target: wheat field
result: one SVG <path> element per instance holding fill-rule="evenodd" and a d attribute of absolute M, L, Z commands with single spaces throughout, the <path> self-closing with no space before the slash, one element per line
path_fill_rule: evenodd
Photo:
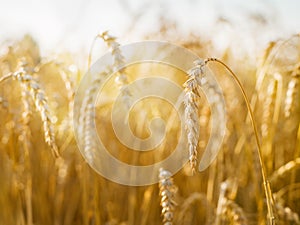
<path fill-rule="evenodd" d="M 299 84 L 300 70 L 300 35 L 296 34 L 286 39 L 273 41 L 261 51 L 256 63 L 251 63 L 247 57 L 237 58 L 230 48 L 223 52 L 220 61 L 210 60 L 206 65 L 220 81 L 226 104 L 226 134 L 217 157 L 205 171 L 198 172 L 196 168 L 210 136 L 211 119 L 211 109 L 204 95 L 197 88 L 197 76 L 185 74 L 178 75 L 177 82 L 185 87 L 186 94 L 185 105 L 190 108 L 186 112 L 187 132 L 193 136 L 189 142 L 190 162 L 174 175 L 162 168 L 159 174 L 152 174 L 160 179 L 158 184 L 136 187 L 117 184 L 97 174 L 88 164 L 80 153 L 74 134 L 73 123 L 73 107 L 75 94 L 81 79 L 86 72 L 86 68 L 81 66 L 75 56 L 67 53 L 50 56 L 41 55 L 38 43 L 28 34 L 21 39 L 1 44 L 0 68 L 0 224 L 9 225 L 139 225 L 162 224 L 166 225 L 227 224 L 237 225 L 256 224 L 300 224 L 300 88 Z M 151 153 L 133 153 L 116 140 L 111 124 L 109 110 L 111 103 L 106 103 L 97 108 L 96 121 L 105 144 L 115 150 L 110 153 L 126 163 L 146 165 L 168 156 L 178 141 L 176 135 L 180 125 L 175 120 L 164 144 Z M 155 107 L 150 107 L 146 103 L 138 105 L 133 111 L 131 120 L 134 131 L 139 137 L 147 137 L 146 118 L 140 114 L 141 108 L 153 116 L 159 116 L 167 121 L 172 110 L 169 106 L 158 108 L 161 102 L 157 101 Z M 211 45 L 191 36 L 190 38 L 171 40 L 177 44 L 193 51 L 201 58 L 213 57 L 214 50 Z M 113 53 L 122 64 L 122 52 L 117 52 L 116 40 L 105 33 L 96 37 L 107 43 L 107 48 L 115 48 Z M 234 72 L 241 83 L 253 112 L 253 120 L 257 129 L 257 139 L 251 123 L 251 116 L 240 88 L 229 72 Z M 84 126 L 81 130 L 87 152 L 92 151 L 93 145 L 88 126 Z M 91 100 L 87 98 L 81 108 L 84 121 L 88 124 L 91 114 L 89 105 Z M 136 75 L 136 68 L 131 68 L 132 77 L 119 77 L 122 86 L 126 84 Z M 112 84 L 111 93 L 117 92 L 117 86 Z M 91 54 L 84 63 L 92 64 Z M 162 31 L 162 40 L 168 36 Z M 90 86 L 89 93 L 96 91 Z M 193 120 L 199 117 L 199 124 Z M 261 147 L 257 149 L 257 140 Z M 150 35 L 144 39 L 152 39 Z"/>

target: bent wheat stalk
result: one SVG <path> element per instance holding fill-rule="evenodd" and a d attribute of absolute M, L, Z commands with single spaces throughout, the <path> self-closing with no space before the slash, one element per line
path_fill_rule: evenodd
<path fill-rule="evenodd" d="M 257 150 L 261 171 L 263 182 L 264 189 L 266 197 L 268 212 L 269 219 L 269 223 L 272 225 L 276 224 L 274 208 L 274 200 L 269 181 L 268 180 L 266 176 L 265 167 L 263 162 L 262 157 L 261 147 L 258 135 L 257 127 L 255 122 L 253 112 L 251 108 L 249 100 L 242 85 L 237 76 L 224 62 L 215 58 L 209 58 L 205 59 L 204 64 L 208 64 L 210 62 L 216 62 L 220 64 L 226 68 L 234 79 L 235 83 L 236 82 L 240 89 L 246 104 L 249 114 L 252 126 L 254 132 Z"/>

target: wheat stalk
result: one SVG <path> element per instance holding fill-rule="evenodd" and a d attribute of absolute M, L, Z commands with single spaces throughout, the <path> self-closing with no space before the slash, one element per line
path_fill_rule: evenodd
<path fill-rule="evenodd" d="M 25 166 L 24 169 L 24 175 L 26 179 L 25 184 L 25 189 L 24 193 L 25 197 L 26 213 L 27 224 L 33 224 L 32 202 L 32 176 L 30 173 L 31 166 L 29 153 L 31 146 L 31 131 L 29 125 L 30 119 L 31 121 L 32 112 L 30 100 L 30 94 L 28 90 L 24 89 L 23 88 L 21 95 L 22 100 L 23 104 L 23 110 L 21 118 L 22 124 L 21 133 L 18 139 L 22 142 L 24 155 L 22 160 Z"/>
<path fill-rule="evenodd" d="M 275 204 L 272 191 L 270 185 L 269 180 L 267 179 L 265 166 L 263 162 L 262 156 L 262 152 L 260 143 L 256 124 L 254 120 L 254 115 L 252 110 L 250 104 L 249 100 L 246 94 L 242 84 L 235 73 L 223 62 L 222 61 L 215 58 L 208 58 L 203 62 L 206 64 L 210 62 L 216 62 L 225 67 L 230 73 L 234 80 L 238 85 L 240 89 L 244 99 L 249 113 L 252 126 L 254 132 L 257 150 L 259 161 L 261 167 L 261 171 L 263 182 L 264 189 L 266 197 L 268 210 L 269 222 L 272 225 L 276 224 L 274 208 Z"/>
<path fill-rule="evenodd" d="M 160 203 L 162 208 L 162 212 L 163 220 L 164 225 L 172 225 L 173 223 L 174 211 L 176 204 L 175 199 L 174 201 L 174 196 L 178 188 L 174 185 L 173 180 L 171 177 L 171 173 L 168 171 L 161 168 L 159 171 L 159 187 L 160 191 L 159 192 L 161 197 L 161 201 Z"/>

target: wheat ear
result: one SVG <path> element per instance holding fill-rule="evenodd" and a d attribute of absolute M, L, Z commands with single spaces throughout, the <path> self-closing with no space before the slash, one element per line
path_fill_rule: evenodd
<path fill-rule="evenodd" d="M 119 72 L 119 74 L 116 79 L 116 81 L 119 85 L 123 86 L 128 84 L 128 79 L 124 71 L 125 59 L 119 47 L 120 45 L 116 40 L 117 38 L 111 35 L 110 35 L 108 31 L 106 31 L 99 34 L 94 38 L 89 55 L 88 60 L 88 66 L 89 68 L 91 64 L 92 52 L 95 42 L 98 38 L 102 39 L 107 45 L 110 49 L 111 52 L 114 59 L 113 68 L 114 70 Z"/>
<path fill-rule="evenodd" d="M 195 61 L 196 66 L 189 71 L 188 72 L 188 80 L 184 84 L 184 90 L 185 94 L 184 101 L 185 110 L 184 114 L 185 118 L 185 127 L 187 134 L 189 153 L 189 159 L 193 174 L 195 173 L 197 164 L 197 147 L 199 139 L 199 121 L 198 116 L 199 106 L 200 90 L 201 80 L 203 73 L 203 68 L 204 64 L 202 64 L 197 61 Z"/>
<path fill-rule="evenodd" d="M 195 203 L 199 202 L 203 208 L 205 208 L 207 216 L 206 223 L 207 224 L 212 224 L 213 221 L 215 216 L 215 208 L 213 204 L 208 200 L 206 195 L 203 193 L 196 192 L 191 194 L 184 200 L 184 201 L 181 205 L 178 214 L 178 224 L 191 224 L 192 218 L 193 220 L 193 216 L 190 211 L 188 210 L 193 209 Z"/>
<path fill-rule="evenodd" d="M 99 88 L 101 84 L 103 77 L 107 76 L 107 72 L 103 72 L 97 76 L 92 83 L 92 85 L 86 90 L 85 95 L 83 99 L 82 104 L 80 108 L 79 123 L 79 131 L 82 135 L 83 137 L 83 141 L 82 145 L 88 161 L 92 163 L 93 157 L 93 155 L 96 149 L 96 144 L 95 140 L 96 136 L 94 132 L 95 115 L 94 108 L 95 102 Z"/>
<path fill-rule="evenodd" d="M 55 136 L 48 105 L 46 97 L 44 92 L 41 88 L 37 81 L 28 73 L 24 67 L 20 67 L 22 68 L 18 71 L 14 73 L 13 77 L 20 82 L 23 89 L 28 91 L 34 101 L 36 109 L 40 114 L 43 124 L 45 142 L 50 146 L 55 157 L 59 157 L 58 149 L 55 140 Z"/>
<path fill-rule="evenodd" d="M 288 84 L 288 88 L 286 94 L 284 111 L 285 117 L 290 117 L 292 113 L 294 105 L 296 98 L 297 92 L 299 88 L 300 69 L 300 63 L 298 63 L 293 71 L 291 75 L 292 77 Z"/>
<path fill-rule="evenodd" d="M 13 73 L 10 73 L 0 79 L 0 83 L 10 78 L 12 78 L 20 82 L 21 86 L 25 92 L 29 93 L 35 104 L 35 106 L 41 117 L 43 125 L 44 134 L 45 142 L 51 147 L 53 155 L 56 157 L 59 157 L 58 148 L 55 141 L 55 136 L 53 126 L 51 119 L 48 105 L 46 97 L 44 92 L 41 88 L 37 81 L 33 77 L 33 76 L 29 74 L 29 69 L 24 66 L 27 65 L 23 62 L 21 62 L 19 70 Z"/>
<path fill-rule="evenodd" d="M 275 171 L 273 173 L 270 178 L 270 181 L 275 182 L 276 182 L 281 178 L 285 177 L 287 173 L 288 173 L 293 170 L 298 169 L 296 168 L 300 167 L 300 158 L 297 158 L 287 163 L 279 168 Z"/>
<path fill-rule="evenodd" d="M 222 213 L 223 215 L 227 215 L 225 216 L 232 221 L 232 224 L 237 225 L 247 225 L 248 223 L 248 221 L 244 211 L 243 210 L 238 204 L 231 200 L 227 199 L 226 198 Z"/>
<path fill-rule="evenodd" d="M 230 189 L 229 191 L 230 180 L 229 182 L 228 180 L 221 183 L 219 198 L 217 207 L 216 218 L 215 224 L 218 225 L 218 224 L 222 224 L 223 218 L 226 218 L 226 220 L 230 220 L 233 222 L 230 224 L 240 225 L 244 225 L 248 224 L 247 218 L 243 210 L 238 204 L 231 200 L 227 197 L 229 194 Z"/>
<path fill-rule="evenodd" d="M 277 82 L 274 80 L 272 80 L 269 84 L 267 88 L 267 95 L 264 102 L 263 107 L 262 120 L 261 129 L 262 135 L 263 137 L 267 137 L 270 131 L 270 124 L 272 123 L 272 119 L 275 105 L 276 94 L 277 86 Z"/>
<path fill-rule="evenodd" d="M 290 224 L 294 224 L 298 225 L 300 224 L 299 215 L 295 212 L 290 209 L 292 208 L 286 207 L 285 207 L 281 204 L 277 203 L 276 206 L 278 213 L 279 219 L 286 223 L 287 221 L 289 225 Z"/>
<path fill-rule="evenodd" d="M 122 53 L 120 49 L 120 45 L 116 40 L 118 39 L 109 33 L 109 31 L 104 31 L 96 36 L 92 44 L 89 56 L 88 63 L 88 67 L 90 67 L 91 61 L 91 55 L 95 42 L 98 38 L 102 39 L 107 45 L 109 47 L 114 60 L 112 67 L 113 71 L 117 73 L 117 77 L 116 75 L 115 81 L 118 85 L 122 95 L 123 100 L 127 106 L 128 107 L 130 107 L 130 98 L 131 94 L 127 87 L 129 83 L 127 75 L 124 68 L 125 64 L 125 58 Z"/>
<path fill-rule="evenodd" d="M 161 197 L 161 201 L 160 203 L 162 208 L 163 224 L 166 225 L 172 225 L 173 223 L 174 211 L 176 204 L 174 197 L 177 190 L 177 187 L 174 185 L 173 180 L 171 177 L 171 173 L 168 171 L 161 168 L 159 172 L 159 187 L 160 191 L 159 192 Z"/>

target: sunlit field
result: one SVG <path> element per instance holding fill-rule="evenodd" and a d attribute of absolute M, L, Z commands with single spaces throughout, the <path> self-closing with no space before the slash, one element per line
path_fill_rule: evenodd
<path fill-rule="evenodd" d="M 215 46 L 213 41 L 193 33 L 174 36 L 175 25 L 163 20 L 158 33 L 150 32 L 139 41 L 152 40 L 168 41 L 191 51 L 202 59 L 202 64 L 196 64 L 187 71 L 181 71 L 161 65 L 153 69 L 150 64 L 132 65 L 108 79 L 102 98 L 98 98 L 94 112 L 91 106 L 97 86 L 106 75 L 91 83 L 78 107 L 74 112 L 74 101 L 80 83 L 91 65 L 96 62 L 97 57 L 111 52 L 114 62 L 108 70 L 112 71 L 127 60 L 117 44 L 122 44 L 113 32 L 95 33 L 95 39 L 91 36 L 90 48 L 80 56 L 66 50 L 55 49 L 51 54 L 42 54 L 41 47 L 33 35 L 27 34 L 20 38 L 12 38 L 1 43 L 0 52 L 0 224 L 7 225 L 169 225 L 186 225 L 209 224 L 223 225 L 270 224 L 290 225 L 300 224 L 300 71 L 300 35 L 296 33 L 283 38 L 271 40 L 253 56 L 246 52 L 240 54 L 230 46 L 221 50 Z M 145 71 L 164 75 L 183 88 L 182 110 L 184 118 L 180 118 L 172 105 L 166 101 L 149 97 L 137 102 L 130 110 L 128 121 L 133 134 L 143 140 L 152 135 L 149 121 L 159 116 L 166 124 L 164 140 L 148 152 L 134 151 L 119 140 L 113 128 L 111 114 L 115 99 L 121 89 L 142 76 L 148 76 Z M 186 148 L 182 149 L 188 156 L 188 161 L 175 175 L 164 168 L 153 172 L 150 176 L 157 177 L 158 183 L 142 186 L 123 185 L 105 178 L 96 172 L 88 163 L 93 160 L 98 164 L 106 163 L 92 157 L 95 151 L 94 135 L 91 131 L 91 121 L 95 121 L 97 133 L 112 156 L 127 164 L 142 166 L 151 165 L 168 157 L 175 149 L 181 135 L 186 135 Z M 221 104 L 220 95 L 224 96 L 226 121 L 217 121 L 220 127 L 224 122 L 225 134 L 223 139 L 211 129 L 214 108 Z M 220 143 L 220 149 L 215 159 L 205 170 L 199 172 L 198 168 L 210 138 L 215 143 Z M 197 77 L 205 77 L 208 73 L 215 77 L 220 85 L 222 93 L 214 86 L 209 87 L 210 93 L 204 93 Z M 74 119 L 78 113 L 79 126 L 74 128 Z M 130 93 L 123 93 L 121 100 L 125 102 Z M 207 100 L 212 96 L 216 98 L 213 105 Z M 112 174 L 119 168 L 112 167 Z M 136 174 L 127 174 L 129 179 Z M 81 136 L 76 138 L 75 132 Z M 80 153 L 85 151 L 85 157 Z"/>

